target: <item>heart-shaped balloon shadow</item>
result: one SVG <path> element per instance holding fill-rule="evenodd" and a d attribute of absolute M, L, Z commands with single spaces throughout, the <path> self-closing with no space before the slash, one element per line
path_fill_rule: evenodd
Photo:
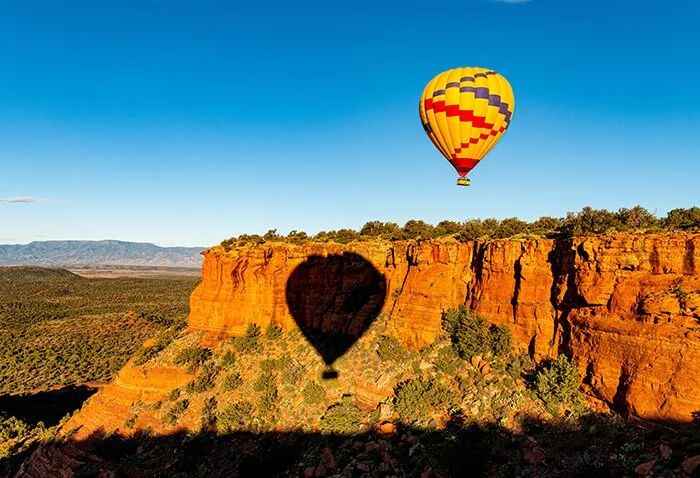
<path fill-rule="evenodd" d="M 332 363 L 346 352 L 364 333 L 381 312 L 386 296 L 386 279 L 372 264 L 358 254 L 346 252 L 339 255 L 320 256 L 312 255 L 294 269 L 287 282 L 286 289 L 286 298 L 288 307 L 298 326 L 323 359 L 328 368 L 323 374 L 324 378 L 337 378 L 337 372 L 331 368 Z"/>

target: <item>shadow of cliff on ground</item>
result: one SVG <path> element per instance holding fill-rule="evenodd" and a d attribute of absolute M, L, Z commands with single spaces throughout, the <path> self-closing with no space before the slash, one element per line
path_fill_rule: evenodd
<path fill-rule="evenodd" d="M 66 442 L 41 446 L 14 476 L 31 477 L 51 472 L 59 476 L 114 476 L 127 477 L 178 476 L 244 477 L 277 476 L 391 476 L 424 477 L 461 476 L 605 477 L 632 476 L 636 468 L 644 463 L 655 476 L 698 476 L 700 468 L 686 472 L 689 459 L 700 454 L 700 425 L 688 424 L 674 428 L 619 422 L 607 416 L 594 414 L 558 422 L 523 419 L 521 434 L 495 424 L 483 425 L 452 419 L 444 430 L 430 430 L 398 424 L 392 435 L 384 436 L 372 431 L 351 435 L 308 433 L 264 433 L 240 432 L 224 435 L 208 432 L 189 434 L 183 431 L 166 436 L 154 436 L 139 430 L 128 437 L 98 432 L 82 442 Z"/>
<path fill-rule="evenodd" d="M 366 330 L 378 316 L 384 304 L 387 286 L 385 277 L 368 261 L 358 254 L 347 252 L 342 254 L 325 256 L 311 255 L 291 273 L 286 285 L 286 299 L 289 310 L 300 329 L 329 366 L 347 351 Z M 328 372 L 331 377 L 334 372 Z"/>
<path fill-rule="evenodd" d="M 0 395 L 0 415 L 14 416 L 28 424 L 35 425 L 42 421 L 48 428 L 55 425 L 67 414 L 81 408 L 82 404 L 91 396 L 98 391 L 98 388 L 81 385 L 72 385 L 57 389 L 26 394 L 10 395 Z"/>

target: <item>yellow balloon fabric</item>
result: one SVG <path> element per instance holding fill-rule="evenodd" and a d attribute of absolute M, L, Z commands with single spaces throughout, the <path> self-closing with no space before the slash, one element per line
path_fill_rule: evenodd
<path fill-rule="evenodd" d="M 453 165 L 461 177 L 466 176 L 493 147 L 500 139 L 510 124 L 514 111 L 514 96 L 511 86 L 503 76 L 494 71 L 477 67 L 454 68 L 439 74 L 428 83 L 423 92 L 419 106 L 419 111 L 422 124 L 429 138 L 446 159 Z"/>

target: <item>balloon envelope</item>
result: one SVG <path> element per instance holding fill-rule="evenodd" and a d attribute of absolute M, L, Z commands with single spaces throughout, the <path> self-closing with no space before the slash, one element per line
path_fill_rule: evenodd
<path fill-rule="evenodd" d="M 465 67 L 452 69 L 438 74 L 426 86 L 421 97 L 419 107 L 420 118 L 426 133 L 438 150 L 453 166 L 461 177 L 466 176 L 493 147 L 500 139 L 510 124 L 514 111 L 514 96 L 511 86 L 503 76 L 494 71 L 477 67 Z"/>

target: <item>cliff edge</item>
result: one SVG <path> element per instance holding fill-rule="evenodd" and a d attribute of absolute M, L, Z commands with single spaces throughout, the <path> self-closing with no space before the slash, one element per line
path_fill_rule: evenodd
<path fill-rule="evenodd" d="M 628 234 L 559 240 L 492 240 L 459 243 L 455 241 L 355 242 L 345 245 L 330 243 L 309 243 L 298 245 L 279 243 L 235 247 L 227 251 L 219 245 L 203 252 L 202 281 L 191 296 L 190 328 L 207 332 L 207 341 L 243 333 L 250 322 L 265 327 L 272 323 L 286 329 L 296 328 L 285 293 L 289 276 L 310 257 L 358 255 L 371 264 L 385 279 L 386 297 L 380 311 L 388 318 L 388 330 L 410 348 L 418 349 L 432 342 L 440 332 L 442 311 L 463 304 L 493 322 L 511 327 L 518 348 L 538 360 L 566 351 L 577 361 L 588 395 L 622 412 L 654 420 L 691 421 L 693 412 L 700 411 L 700 234 L 696 233 L 649 235 Z M 310 289 L 304 304 L 323 304 L 336 300 L 334 288 Z M 342 267 L 337 270 L 345 284 L 364 280 L 362 275 Z"/>

